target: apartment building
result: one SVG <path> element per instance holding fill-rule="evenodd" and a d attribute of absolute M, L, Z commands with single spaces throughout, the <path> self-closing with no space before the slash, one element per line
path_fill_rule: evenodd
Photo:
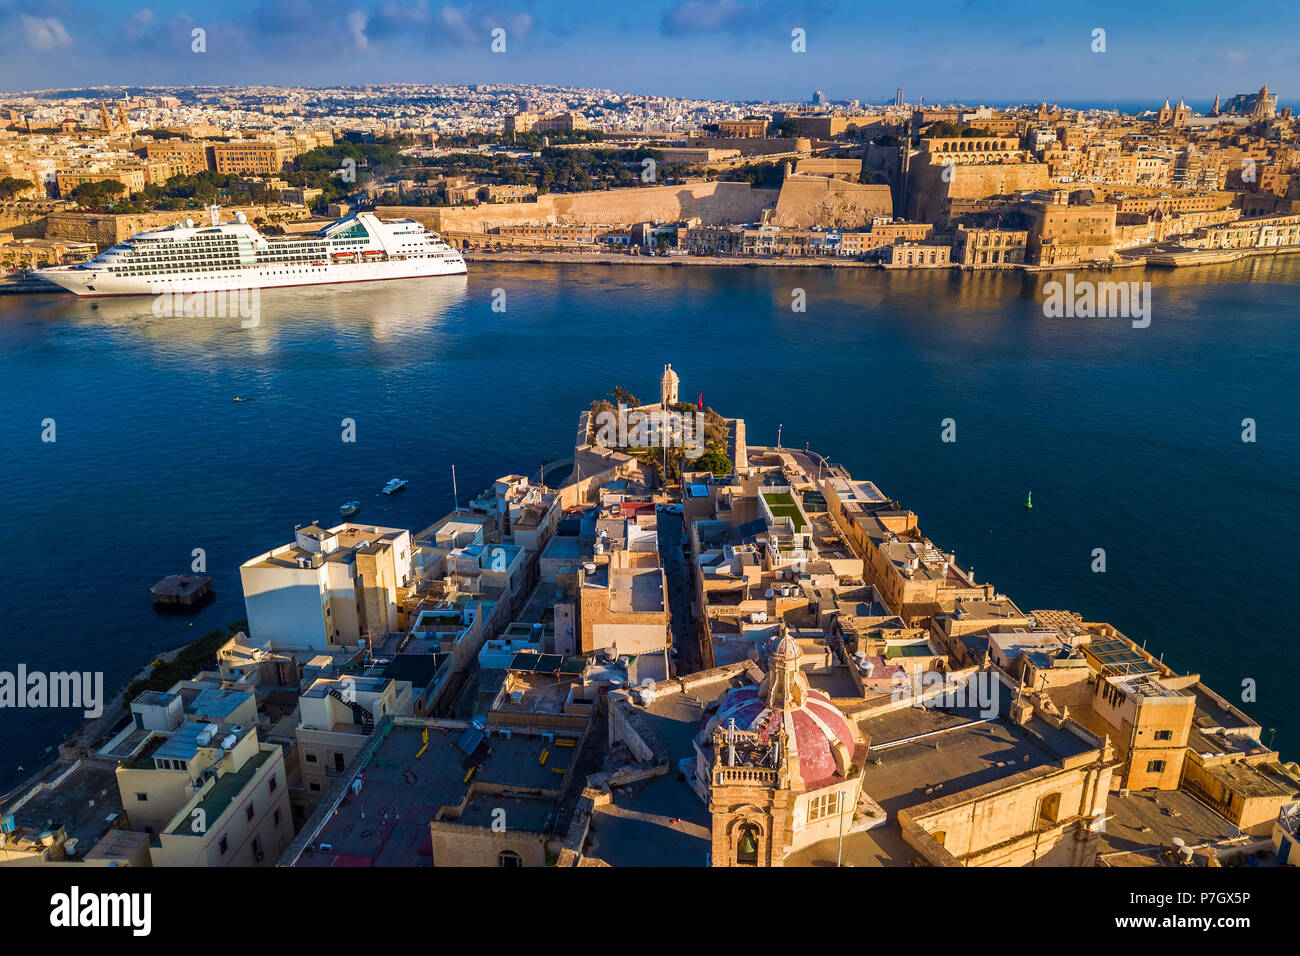
<path fill-rule="evenodd" d="M 380 720 L 388 714 L 409 716 L 413 715 L 413 696 L 411 683 L 381 677 L 349 676 L 316 679 L 301 695 L 299 701 L 299 720 L 296 731 L 307 808 L 313 808 L 360 751 Z"/>
<path fill-rule="evenodd" d="M 537 553 L 544 549 L 561 517 L 560 494 L 521 475 L 509 475 L 498 479 L 494 484 L 495 503 L 494 512 L 497 517 L 503 541 L 517 544 L 532 553 Z"/>
<path fill-rule="evenodd" d="M 219 173 L 247 175 L 273 175 L 284 171 L 301 150 L 297 143 L 289 142 L 234 141 L 212 144 L 213 169 Z"/>
<path fill-rule="evenodd" d="M 293 827 L 282 747 L 259 741 L 256 699 L 252 693 L 183 681 L 166 693 L 144 692 L 131 703 L 132 723 L 104 750 L 127 753 L 116 769 L 116 780 L 130 829 L 149 835 L 149 854 L 154 866 L 246 866 L 271 865 L 292 839 Z"/>
<path fill-rule="evenodd" d="M 412 578 L 412 550 L 409 530 L 345 523 L 327 529 L 315 524 L 295 528 L 295 541 L 247 560 L 240 568 L 251 640 L 279 647 L 309 647 L 323 649 L 374 638 L 399 629 L 399 607 Z"/>

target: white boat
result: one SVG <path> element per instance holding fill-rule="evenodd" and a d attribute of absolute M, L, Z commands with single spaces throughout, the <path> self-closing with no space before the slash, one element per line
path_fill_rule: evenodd
<path fill-rule="evenodd" d="M 408 484 L 407 480 L 399 478 L 394 478 L 389 480 L 382 490 L 383 494 L 390 495 L 402 489 Z"/>
<path fill-rule="evenodd" d="M 339 220 L 310 235 L 265 236 L 248 223 L 243 213 L 223 224 L 214 208 L 211 225 L 196 225 L 192 219 L 164 228 L 142 232 L 120 242 L 86 263 L 35 270 L 35 274 L 81 296 L 113 296 L 226 291 L 457 275 L 467 273 L 463 256 L 419 223 L 410 219 L 380 219 L 372 213 L 358 213 Z"/>

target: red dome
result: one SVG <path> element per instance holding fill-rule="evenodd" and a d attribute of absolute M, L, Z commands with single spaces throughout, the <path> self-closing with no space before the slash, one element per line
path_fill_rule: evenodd
<path fill-rule="evenodd" d="M 792 769 L 792 783 L 798 790 L 814 790 L 831 784 L 846 773 L 848 765 L 859 758 L 861 745 L 856 741 L 851 723 L 825 694 L 808 686 L 806 678 L 798 668 L 800 652 L 796 642 L 786 637 L 771 654 L 769 676 L 761 686 L 738 688 L 727 692 L 710 724 L 724 727 L 733 719 L 737 730 L 755 732 L 765 744 L 784 729 L 786 758 Z"/>

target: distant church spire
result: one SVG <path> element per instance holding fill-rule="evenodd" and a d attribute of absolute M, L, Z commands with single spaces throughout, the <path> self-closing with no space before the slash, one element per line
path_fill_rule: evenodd
<path fill-rule="evenodd" d="M 1214 116 L 1218 116 L 1220 113 L 1220 95 L 1216 92 L 1212 108 L 1209 115 Z"/>

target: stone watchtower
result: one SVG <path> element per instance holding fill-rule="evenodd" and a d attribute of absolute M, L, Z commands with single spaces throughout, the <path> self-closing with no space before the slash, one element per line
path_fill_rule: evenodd
<path fill-rule="evenodd" d="M 678 403 L 679 377 L 672 369 L 670 364 L 666 364 L 661 379 L 660 403 L 662 407 L 667 408 Z"/>

